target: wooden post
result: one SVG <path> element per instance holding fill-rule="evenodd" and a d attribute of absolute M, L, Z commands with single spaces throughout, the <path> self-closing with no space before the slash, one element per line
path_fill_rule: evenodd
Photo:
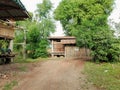
<path fill-rule="evenodd" d="M 12 52 L 13 50 L 13 40 L 10 40 L 9 46 L 9 50 L 10 48 Z"/>
<path fill-rule="evenodd" d="M 67 46 L 65 44 L 64 48 L 65 47 L 64 55 L 65 53 L 64 57 L 67 58 Z"/>
<path fill-rule="evenodd" d="M 52 57 L 54 57 L 54 53 L 53 55 L 54 49 L 54 44 L 52 39 Z"/>
<path fill-rule="evenodd" d="M 24 28 L 24 36 L 23 49 L 23 59 L 26 59 L 26 30 Z"/>

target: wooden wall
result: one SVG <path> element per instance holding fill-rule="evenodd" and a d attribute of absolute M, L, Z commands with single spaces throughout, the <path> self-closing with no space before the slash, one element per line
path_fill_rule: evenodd
<path fill-rule="evenodd" d="M 72 44 L 76 44 L 76 40 L 74 39 L 65 39 L 61 40 L 61 43 L 64 44 L 69 44 L 67 45 Z"/>
<path fill-rule="evenodd" d="M 65 46 L 65 57 L 68 58 L 78 58 L 80 56 L 79 53 L 79 48 L 75 46 L 71 46 L 73 45 L 69 46 Z"/>
<path fill-rule="evenodd" d="M 64 45 L 60 42 L 54 42 L 53 48 L 54 46 L 54 52 L 59 52 L 64 51 Z"/>
<path fill-rule="evenodd" d="M 68 58 L 81 58 L 82 59 L 91 58 L 90 55 L 90 50 L 89 49 L 81 48 L 74 46 L 65 46 L 65 57 Z"/>
<path fill-rule="evenodd" d="M 9 38 L 11 39 L 14 38 L 14 30 L 12 26 L 8 26 L 2 23 L 0 23 L 0 37 Z"/>
<path fill-rule="evenodd" d="M 81 48 L 77 47 L 76 44 L 76 40 L 74 39 L 61 39 L 63 40 L 59 39 L 61 40 L 55 39 L 57 40 L 53 40 L 52 43 L 53 47 L 50 53 L 51 53 L 52 56 L 63 56 L 63 54 L 65 58 L 79 58 L 84 59 L 91 58 L 90 55 L 90 50 L 89 49 Z"/>

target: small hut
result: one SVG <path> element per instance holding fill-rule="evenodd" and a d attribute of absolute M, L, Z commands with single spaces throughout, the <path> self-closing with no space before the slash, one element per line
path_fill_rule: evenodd
<path fill-rule="evenodd" d="M 50 53 L 52 57 L 57 56 L 58 57 L 62 56 L 68 58 L 78 58 L 80 56 L 80 52 L 78 47 L 76 45 L 76 38 L 74 37 L 67 36 L 63 36 L 61 37 L 49 37 L 49 39 L 51 42 L 51 48 Z"/>

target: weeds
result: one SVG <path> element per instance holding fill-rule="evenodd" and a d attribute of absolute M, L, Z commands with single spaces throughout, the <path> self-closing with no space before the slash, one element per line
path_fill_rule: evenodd
<path fill-rule="evenodd" d="M 86 62 L 85 71 L 86 75 L 87 73 L 88 79 L 91 83 L 92 81 L 94 85 L 103 89 L 108 90 L 120 90 L 120 63 L 115 63 L 113 64 L 109 63 L 97 64 L 89 62 L 87 64 Z"/>
<path fill-rule="evenodd" d="M 6 84 L 3 89 L 4 90 L 12 90 L 14 86 L 18 85 L 18 82 L 14 80 L 14 81 L 11 82 Z"/>
<path fill-rule="evenodd" d="M 48 60 L 48 58 L 42 58 L 32 59 L 28 58 L 25 60 L 21 58 L 15 58 L 13 62 L 16 63 L 32 63 L 42 61 Z"/>

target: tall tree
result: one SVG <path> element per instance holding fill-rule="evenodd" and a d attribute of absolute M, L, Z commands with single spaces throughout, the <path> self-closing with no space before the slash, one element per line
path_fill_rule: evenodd
<path fill-rule="evenodd" d="M 36 12 L 37 12 L 36 16 L 39 17 L 36 19 L 41 19 L 39 20 L 44 19 L 50 17 L 50 12 L 52 8 L 52 4 L 50 0 L 42 0 L 44 1 L 40 4 L 37 4 L 37 8 Z"/>
<path fill-rule="evenodd" d="M 108 28 L 107 22 L 107 18 L 110 14 L 111 10 L 112 10 L 113 0 L 62 0 L 62 1 L 55 11 L 55 19 L 60 20 L 64 28 L 68 34 L 72 34 L 72 31 L 73 29 L 77 29 L 78 32 L 78 29 L 83 30 L 94 30 L 98 29 L 102 27 Z"/>
<path fill-rule="evenodd" d="M 56 20 L 60 20 L 60 21 L 62 24 L 67 35 L 73 35 L 77 37 L 77 40 L 78 46 L 82 47 L 86 47 L 91 49 L 93 51 L 92 54 L 95 61 L 107 61 L 115 59 L 113 57 L 115 56 L 108 57 L 111 55 L 109 49 L 110 51 L 110 48 L 114 42 L 114 37 L 113 33 L 110 29 L 107 23 L 107 19 L 111 12 L 113 8 L 113 1 L 115 0 L 62 0 L 58 7 L 57 8 L 54 13 L 55 14 L 54 16 Z M 118 57 L 118 54 L 117 55 Z"/>
<path fill-rule="evenodd" d="M 52 8 L 52 4 L 50 0 L 43 0 L 43 2 L 37 5 L 36 15 L 37 27 L 39 30 L 39 42 L 38 46 L 39 48 L 34 51 L 37 52 L 33 55 L 36 57 L 45 57 L 47 55 L 47 51 L 48 41 L 47 39 L 50 35 L 52 33 L 55 31 L 55 25 L 53 20 L 50 14 L 50 12 Z"/>
<path fill-rule="evenodd" d="M 47 50 L 47 48 L 49 44 L 47 38 L 47 37 L 51 36 L 49 35 L 55 31 L 55 25 L 53 20 L 51 16 L 50 17 L 50 12 L 52 8 L 52 2 L 51 4 L 50 0 L 43 0 L 43 2 L 37 5 L 37 7 L 35 18 L 34 20 L 28 20 L 21 22 L 17 23 L 21 26 L 24 26 L 27 30 L 28 31 L 26 37 L 27 35 L 27 45 L 26 49 L 30 52 L 29 53 L 28 55 L 33 58 L 42 57 L 46 57 L 48 55 Z M 19 41 L 24 39 L 20 37 L 19 37 L 16 37 L 18 38 L 15 40 Z M 21 36 L 25 33 L 21 32 L 21 34 L 20 34 L 20 32 L 18 36 L 20 35 L 22 35 Z"/>
<path fill-rule="evenodd" d="M 43 2 L 37 5 L 36 16 L 36 21 L 38 21 L 39 26 L 41 34 L 43 35 L 40 35 L 44 38 L 48 37 L 49 35 L 55 31 L 55 25 L 53 19 L 50 14 L 50 12 L 52 9 L 52 4 L 50 0 L 43 0 Z"/>

